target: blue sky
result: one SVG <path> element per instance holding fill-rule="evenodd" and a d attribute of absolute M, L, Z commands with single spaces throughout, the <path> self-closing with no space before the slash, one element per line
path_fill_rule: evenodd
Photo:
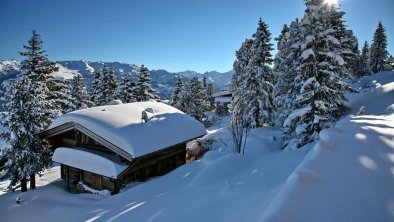
<path fill-rule="evenodd" d="M 144 64 L 151 69 L 166 69 L 173 72 L 177 71 L 192 70 L 203 72 L 212 70 L 227 71 L 231 69 L 235 58 L 234 54 L 245 38 L 250 37 L 256 29 L 258 20 L 261 17 L 267 22 L 274 38 L 279 34 L 284 23 L 288 24 L 297 17 L 302 17 L 304 9 L 303 0 L 127 0 L 0 0 L 0 59 L 21 59 L 18 53 L 31 35 L 31 30 L 36 28 L 42 36 L 49 58 L 53 60 L 69 60 L 118 61 L 139 64 Z M 376 28 L 378 21 L 382 21 L 386 29 L 389 45 L 389 52 L 394 55 L 394 21 L 392 13 L 394 9 L 394 0 L 339 0 L 346 14 L 345 19 L 350 28 L 352 28 L 361 43 L 372 40 L 373 33 Z"/>

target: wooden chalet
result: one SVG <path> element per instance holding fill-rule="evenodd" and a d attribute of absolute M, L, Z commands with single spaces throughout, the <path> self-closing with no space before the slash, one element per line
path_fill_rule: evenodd
<path fill-rule="evenodd" d="M 118 193 L 120 188 L 127 183 L 134 181 L 142 181 L 155 176 L 162 175 L 185 163 L 186 151 L 186 142 L 205 135 L 206 130 L 202 124 L 193 118 L 170 106 L 157 102 L 140 102 L 133 103 L 95 107 L 68 113 L 58 118 L 44 131 L 40 133 L 42 137 L 48 140 L 54 152 L 52 160 L 61 164 L 61 177 L 65 182 L 69 191 L 78 192 L 77 185 L 80 181 L 97 190 L 109 190 L 113 194 Z"/>

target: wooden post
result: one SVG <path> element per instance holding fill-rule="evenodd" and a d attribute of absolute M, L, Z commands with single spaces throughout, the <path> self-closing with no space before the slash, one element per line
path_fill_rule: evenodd
<path fill-rule="evenodd" d="M 70 190 L 69 179 L 69 167 L 66 165 L 65 164 L 66 170 L 66 178 L 67 190 L 69 191 Z"/>

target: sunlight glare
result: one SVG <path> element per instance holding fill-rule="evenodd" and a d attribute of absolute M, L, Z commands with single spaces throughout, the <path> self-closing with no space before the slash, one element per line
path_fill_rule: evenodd
<path fill-rule="evenodd" d="M 338 5 L 338 0 L 324 0 L 325 3 L 329 5 Z"/>

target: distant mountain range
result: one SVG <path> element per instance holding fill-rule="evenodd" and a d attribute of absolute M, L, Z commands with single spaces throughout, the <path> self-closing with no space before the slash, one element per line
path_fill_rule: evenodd
<path fill-rule="evenodd" d="M 206 77 L 208 83 L 213 83 L 218 92 L 225 84 L 229 83 L 234 72 L 232 70 L 228 72 L 222 73 L 214 71 L 202 73 L 191 71 L 187 71 L 175 73 L 169 72 L 163 69 L 158 70 L 151 70 L 151 85 L 163 99 L 169 99 L 173 90 L 177 76 L 181 77 L 183 81 L 187 81 L 193 77 L 197 77 L 201 79 Z M 104 64 L 110 66 L 115 72 L 118 80 L 123 79 L 125 75 L 131 75 L 132 79 L 137 80 L 137 71 L 138 66 L 132 64 L 117 62 L 94 62 L 79 60 L 81 61 L 58 61 L 59 67 L 59 71 L 53 75 L 67 79 L 71 79 L 74 76 L 79 73 L 83 76 L 87 89 L 90 89 L 95 70 L 100 69 Z M 16 60 L 2 60 L 0 63 L 0 81 L 3 82 L 13 78 L 20 72 L 21 66 L 21 62 Z"/>

